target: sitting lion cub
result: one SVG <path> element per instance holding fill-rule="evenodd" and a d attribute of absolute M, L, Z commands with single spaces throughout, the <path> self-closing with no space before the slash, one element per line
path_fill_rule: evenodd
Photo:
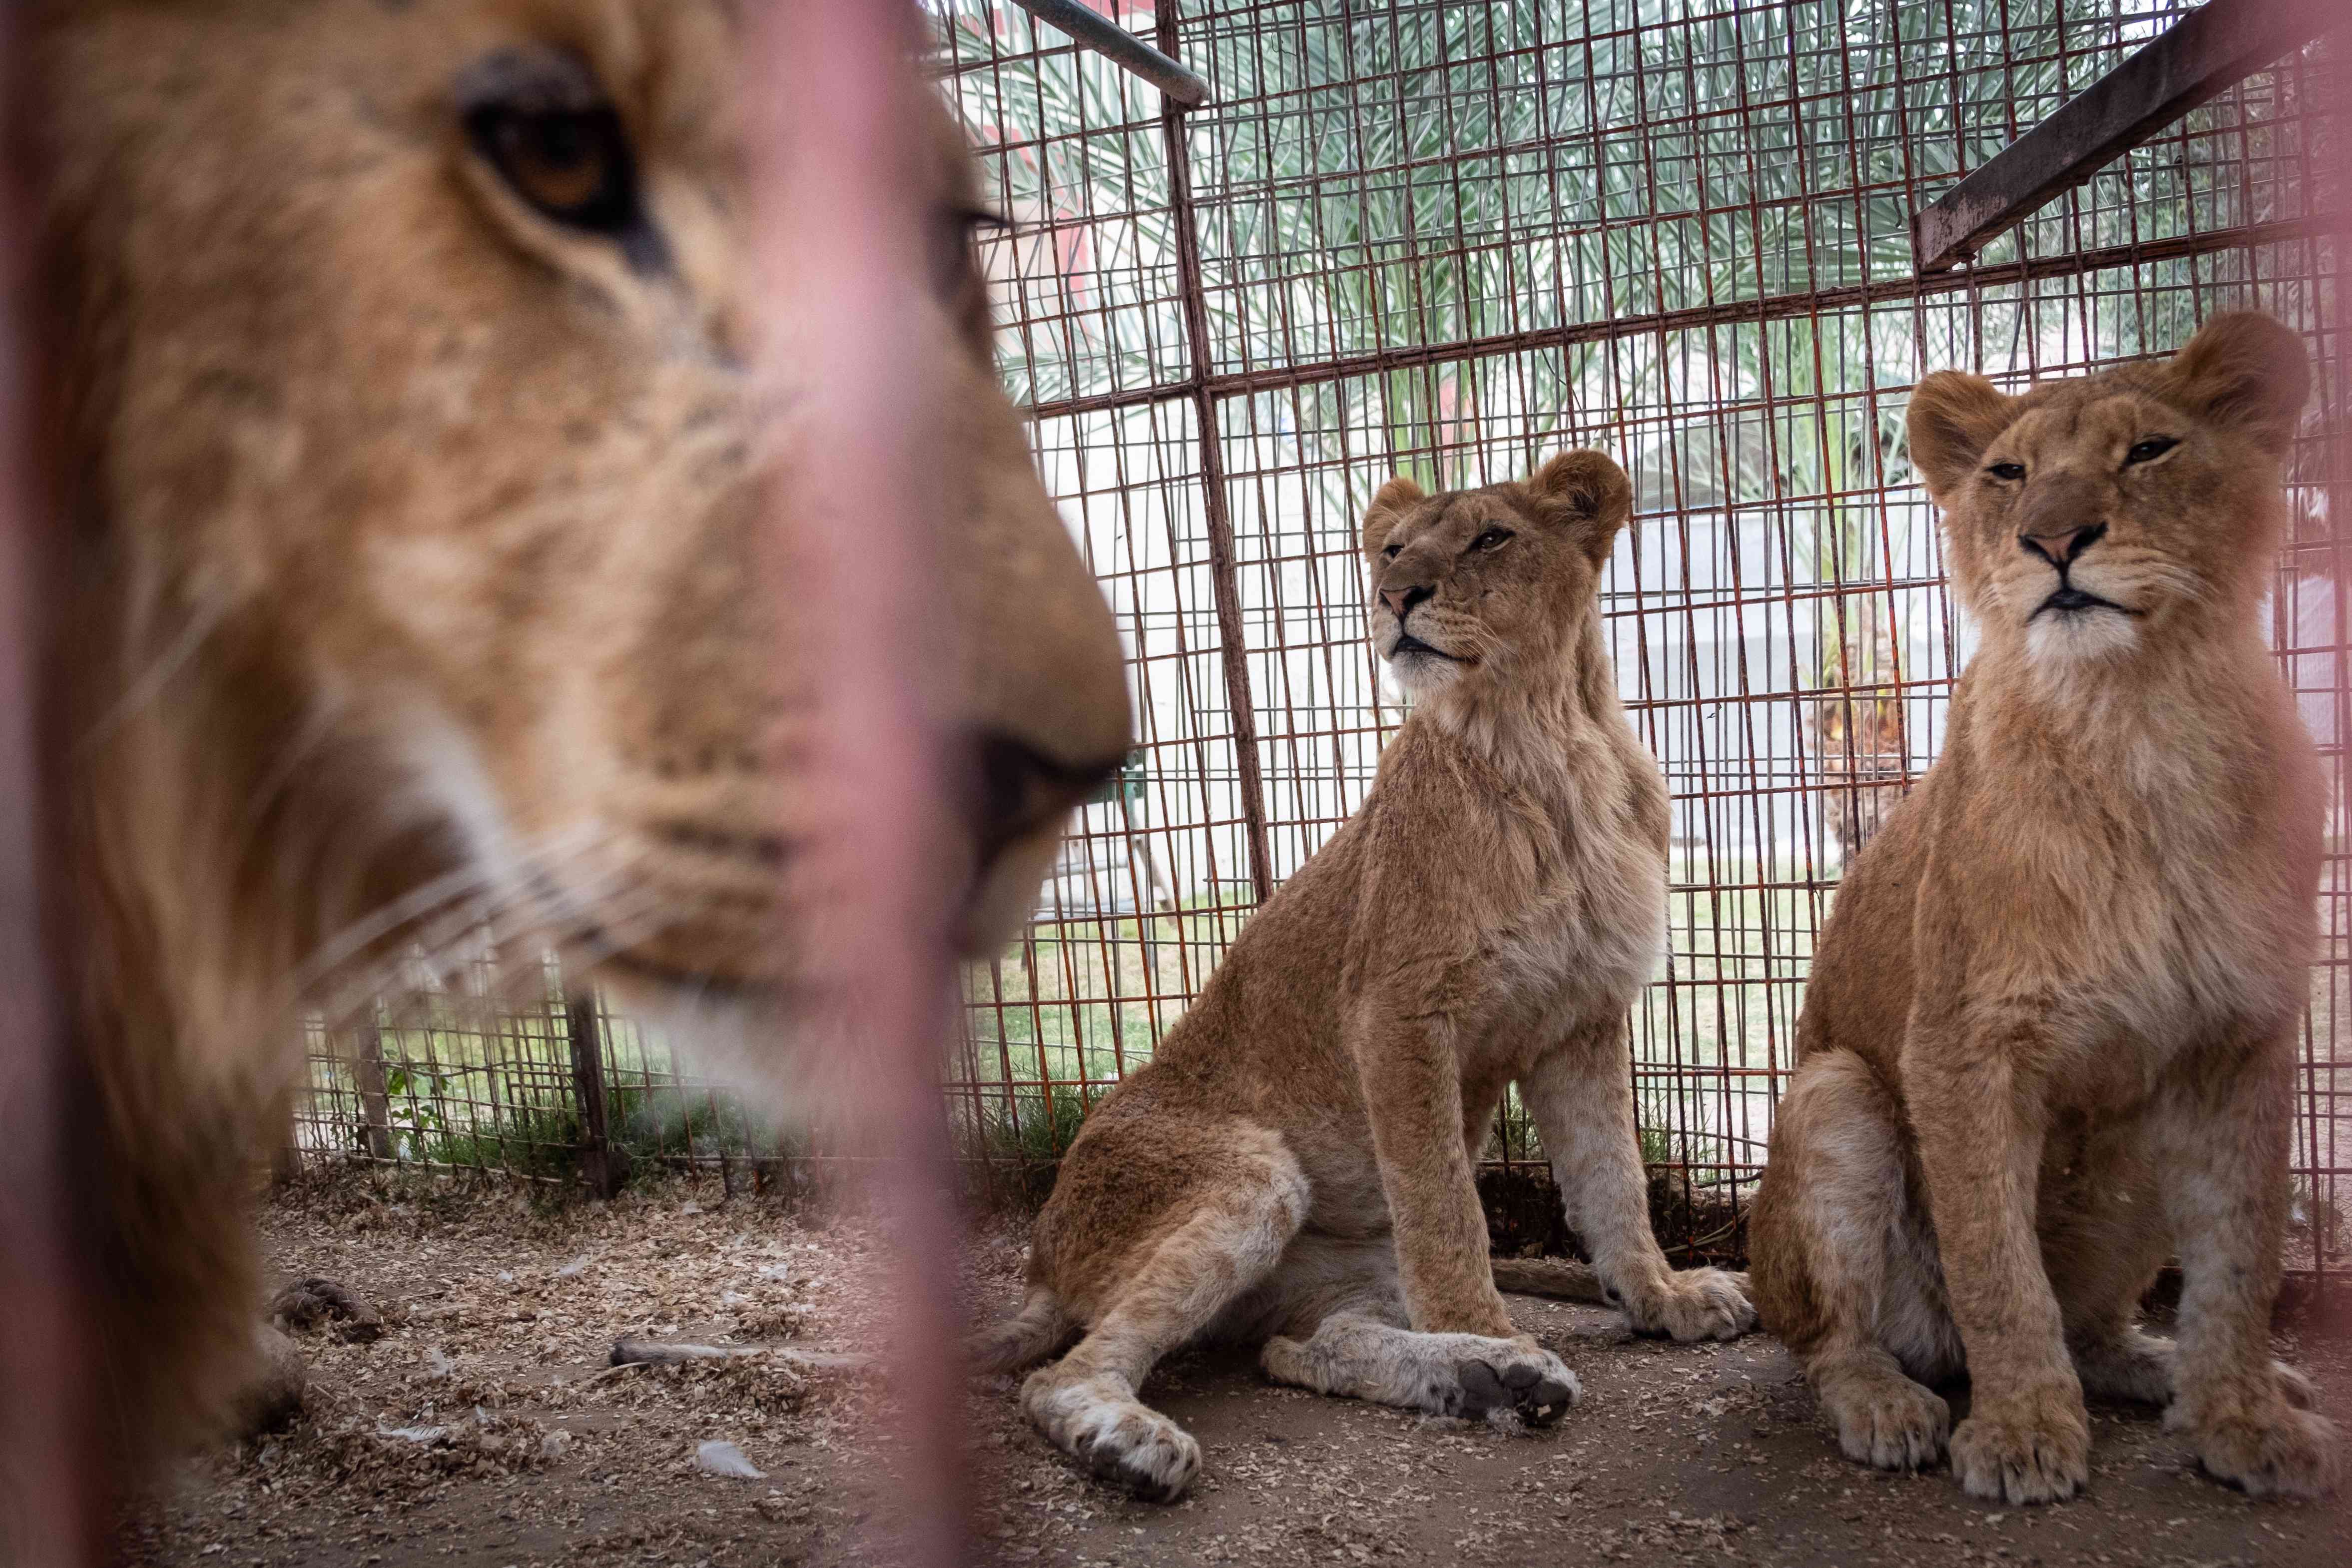
<path fill-rule="evenodd" d="M 1363 523 L 1362 548 L 1375 575 L 1374 638 L 1419 705 L 1383 755 L 1376 785 L 1360 810 L 1255 918 L 1158 1056 L 1093 1110 L 1035 1228 L 1026 1305 L 976 1348 L 999 1371 L 1034 1362 L 1084 1326 L 1077 1347 L 1026 1382 L 1023 1403 L 1044 1434 L 1106 1476 L 1164 1500 L 1182 1494 L 1201 1463 L 1195 1440 L 1138 1400 L 1137 1388 L 1161 1354 L 1197 1339 L 1263 1340 L 1265 1370 L 1282 1382 L 1451 1416 L 1509 1406 L 1532 1418 L 1556 1414 L 1578 1396 L 1571 1372 L 1513 1327 L 1492 1280 L 1474 1164 L 1507 1084 L 1519 1083 L 1599 1277 L 1640 1328 L 1684 1337 L 1737 1335 L 1754 1317 L 1735 1282 L 1712 1270 L 1673 1275 L 1650 1229 L 1633 1115 L 1626 1009 L 1657 962 L 1663 936 L 1667 800 L 1657 768 L 1623 718 L 1597 613 L 1596 578 L 1631 507 L 1627 478 L 1607 456 L 1585 451 L 1556 457 L 1527 482 L 1431 497 L 1402 477 L 1381 489 Z"/>
<path fill-rule="evenodd" d="M 2314 752 L 2259 634 L 2260 609 L 2281 527 L 2280 467 L 2308 381 L 2300 340 L 2266 317 L 2219 317 L 2174 360 L 2002 395 L 1978 377 L 1944 371 L 1923 381 L 1908 411 L 1911 451 L 1944 517 L 1954 581 L 1981 629 L 1981 648 L 1957 686 L 1945 754 L 1850 871 L 1822 940 L 1799 1031 L 1800 1068 L 1776 1126 L 1751 1232 L 1758 1305 L 1804 1366 L 1848 1456 L 1887 1468 L 1923 1466 L 1945 1450 L 1949 1411 L 1925 1385 L 1969 1374 L 1974 1407 L 1948 1441 L 1956 1476 L 1970 1495 L 2018 1503 L 2066 1498 L 2087 1482 L 2085 1391 L 2169 1405 L 2210 1471 L 2258 1493 L 2321 1491 L 2336 1473 L 2334 1428 L 2308 1411 L 2309 1387 L 2266 1352 L 2286 1201 L 2294 1040 L 2312 952 L 2321 806 Z M 2137 1331 L 2136 1307 L 2160 1265 L 2177 1250 L 2186 1273 L 2177 1345 Z"/>

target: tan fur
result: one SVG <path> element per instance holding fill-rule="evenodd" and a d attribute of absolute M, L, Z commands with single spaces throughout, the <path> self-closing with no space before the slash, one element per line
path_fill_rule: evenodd
<path fill-rule="evenodd" d="M 1805 1366 L 1849 1456 L 1889 1468 L 1929 1463 L 1947 1448 L 1948 1407 L 1927 1385 L 1968 1372 L 1972 1412 L 1948 1441 L 1957 1477 L 1970 1494 L 2021 1502 L 2065 1498 L 2088 1481 L 2085 1391 L 2166 1403 L 2211 1472 L 2256 1492 L 2316 1492 L 2336 1475 L 2336 1433 L 2265 1349 L 2285 1214 L 2294 1039 L 2314 948 L 2321 803 L 2315 754 L 2260 636 L 2260 608 L 2281 529 L 2280 465 L 2308 382 L 2300 340 L 2266 317 L 2217 318 L 2174 360 L 2002 395 L 1979 378 L 1944 371 L 1921 382 L 1908 414 L 1913 455 L 1943 512 L 1954 581 L 1983 639 L 1955 695 L 1944 755 L 1849 871 L 1820 946 L 1800 1028 L 1798 1076 L 1780 1109 L 1751 1231 L 1758 1306 Z M 2178 1349 L 2137 1330 L 2137 1305 L 2158 1269 L 2177 1250 L 2186 1273 Z M 2114 607 L 2047 608 L 2068 554 L 2071 584 Z"/>
<path fill-rule="evenodd" d="M 1429 497 L 1403 478 L 1381 488 L 1364 522 L 1376 646 L 1418 698 L 1362 807 L 1253 919 L 1178 1028 L 1087 1119 L 1034 1232 L 1029 1306 L 979 1348 L 999 1368 L 1037 1359 L 1076 1325 L 1086 1337 L 1024 1388 L 1028 1415 L 1054 1442 L 1149 1496 L 1181 1495 L 1199 1468 L 1198 1445 L 1135 1395 L 1160 1354 L 1203 1336 L 1263 1342 L 1267 1373 L 1285 1382 L 1450 1415 L 1506 1406 L 1555 1415 L 1576 1393 L 1571 1373 L 1513 1328 L 1492 1279 L 1474 1165 L 1507 1085 L 1519 1083 L 1597 1272 L 1639 1329 L 1683 1337 L 1735 1335 L 1753 1321 L 1744 1296 L 1712 1270 L 1673 1275 L 1650 1231 L 1633 1113 L 1626 1010 L 1661 956 L 1668 814 L 1661 775 L 1623 719 L 1598 618 L 1596 578 L 1631 506 L 1618 465 L 1589 451 L 1555 458 L 1527 482 Z"/>
<path fill-rule="evenodd" d="M 772 502 L 854 512 L 856 498 L 793 495 L 793 404 L 815 395 L 756 331 L 744 147 L 738 131 L 739 8 L 726 0 L 52 0 L 39 18 L 32 124 L 47 159 L 48 315 L 66 382 L 59 466 L 74 556 L 66 635 L 80 1021 L 94 1095 L 88 1151 L 107 1393 L 131 1468 L 205 1424 L 245 1369 L 255 1300 L 243 1202 L 260 1111 L 289 1079 L 297 982 L 373 976 L 379 954 L 452 943 L 487 917 L 524 947 L 555 940 L 643 999 L 761 1013 L 814 911 L 795 901 L 797 728 L 821 669 L 777 669 L 777 619 L 755 550 Z M 910 78 L 907 111 L 935 122 L 919 183 L 943 250 L 933 293 L 913 299 L 926 474 L 951 571 L 948 720 L 961 737 L 998 742 L 972 823 L 968 946 L 985 949 L 1022 917 L 1069 805 L 1128 745 L 1123 675 L 1110 616 L 1032 470 L 1017 415 L 992 378 L 984 292 L 961 243 L 971 176 L 946 115 Z M 464 111 L 521 71 L 609 103 L 634 152 L 652 246 L 561 223 L 530 207 L 468 136 Z"/>

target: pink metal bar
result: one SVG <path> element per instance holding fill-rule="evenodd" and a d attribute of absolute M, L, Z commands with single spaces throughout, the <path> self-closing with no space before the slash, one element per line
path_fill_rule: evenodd
<path fill-rule="evenodd" d="M 950 1033 L 950 949 L 945 916 L 954 905 L 942 737 L 936 733 L 929 630 L 942 625 L 923 479 L 930 378 L 919 376 L 923 309 L 917 181 L 924 155 L 914 7 L 872 0 L 796 0 L 765 7 L 757 34 L 750 101 L 758 119 L 758 248 L 777 308 L 771 356 L 789 405 L 791 455 L 770 539 L 769 574 L 790 668 L 817 672 L 815 787 L 824 791 L 811 875 L 826 912 L 809 978 L 818 1017 L 842 1020 L 818 1071 L 857 1151 L 879 1155 L 873 1176 L 896 1248 L 895 1311 L 885 1344 L 905 1451 L 908 1507 L 889 1525 L 891 1555 L 909 1563 L 948 1564 L 963 1555 L 960 1338 L 953 1292 L 957 1229 L 940 1079 Z"/>
<path fill-rule="evenodd" d="M 26 216 L 33 210 L 21 168 L 0 169 L 0 1562 L 26 1568 L 68 1568 L 99 1562 L 110 1501 L 99 1458 L 96 1364 L 85 1326 L 83 1258 L 74 1231 L 68 1130 L 78 1086 L 50 957 L 49 780 L 42 748 L 43 607 L 55 601 L 46 586 L 56 566 L 44 517 L 32 430 L 36 400 L 26 296 L 32 277 Z M 0 7 L 0 126 L 14 133 L 22 57 L 14 47 L 15 7 Z"/>

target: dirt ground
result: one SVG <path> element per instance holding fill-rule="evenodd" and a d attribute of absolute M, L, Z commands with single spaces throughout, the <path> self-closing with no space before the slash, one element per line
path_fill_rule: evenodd
<path fill-rule="evenodd" d="M 269 1261 L 283 1277 L 330 1276 L 372 1297 L 386 1319 L 381 1338 L 345 1343 L 331 1322 L 299 1335 L 313 1373 L 308 1412 L 282 1435 L 205 1456 L 128 1523 L 130 1563 L 183 1568 L 671 1563 L 686 1568 L 888 1561 L 898 1496 L 886 1441 L 889 1413 L 868 1378 L 812 1359 L 855 1348 L 874 1311 L 872 1233 L 856 1221 L 825 1224 L 706 1186 L 675 1185 L 607 1204 L 537 1205 L 513 1193 L 341 1182 L 310 1184 L 273 1199 L 263 1218 Z M 2055 1509 L 1995 1509 L 1964 1500 L 1947 1473 L 1896 1478 L 1855 1467 L 1837 1456 L 1786 1353 L 1762 1334 L 1723 1347 L 1636 1341 L 1600 1309 L 1512 1298 L 1513 1315 L 1580 1372 L 1585 1398 L 1559 1427 L 1528 1434 L 1433 1419 L 1266 1385 L 1247 1356 L 1200 1354 L 1173 1360 L 1145 1392 L 1202 1440 L 1205 1471 L 1192 1498 L 1171 1509 L 1139 1503 L 1097 1487 L 1044 1446 L 1016 1415 L 1009 1378 L 975 1383 L 969 1404 L 987 1558 L 1034 1564 L 1650 1563 L 2051 1565 L 2342 1564 L 2352 1562 L 2352 1503 L 2256 1503 L 2204 1478 L 2151 1410 L 2094 1405 L 2094 1479 L 2088 1497 Z M 618 1336 L 775 1347 L 784 1353 L 677 1368 L 606 1368 Z M 2352 1429 L 2352 1339 L 2337 1330 L 2279 1343 L 2321 1383 L 2330 1414 Z M 972 1310 L 993 1315 L 1018 1299 L 1018 1228 L 982 1234 L 970 1260 Z M 696 1458 L 706 1442 L 734 1443 L 759 1479 L 709 1474 Z"/>

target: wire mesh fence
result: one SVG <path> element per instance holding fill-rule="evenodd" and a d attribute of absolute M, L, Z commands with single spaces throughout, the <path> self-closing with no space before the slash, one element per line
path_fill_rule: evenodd
<path fill-rule="evenodd" d="M 2292 1269 L 2340 1271 L 2351 1072 L 2338 1019 L 2352 956 L 2341 766 L 2347 714 L 2343 546 L 2334 524 L 2351 470 L 2344 319 L 2344 119 L 2320 89 L 2345 46 L 2326 41 L 2251 77 L 2101 171 L 1951 274 L 1914 268 L 1910 216 L 2189 8 L 2171 0 L 1104 0 L 1097 7 L 1205 75 L 1216 90 L 1190 112 L 1020 11 L 991 0 L 931 0 L 940 73 L 978 149 L 1005 228 L 982 241 L 997 301 L 1003 372 L 1034 415 L 1034 447 L 1119 619 L 1129 650 L 1139 745 L 1124 775 L 1085 809 L 1025 940 L 967 978 L 949 1092 L 971 1166 L 992 1188 L 1036 1195 L 1092 1100 L 1148 1058 L 1251 913 L 1360 802 L 1399 716 L 1365 642 L 1355 529 L 1363 504 L 1391 472 L 1456 486 L 1518 476 L 1544 454 L 1596 444 L 1633 476 L 1637 510 L 1602 583 L 1620 686 L 1675 797 L 1669 956 L 1633 1019 L 1643 1146 L 1670 1248 L 1735 1252 L 1743 1198 L 1760 1167 L 1815 939 L 1843 866 L 1934 758 L 1971 634 L 1947 596 L 1932 514 L 1902 446 L 1907 390 L 1928 370 L 1976 369 L 2010 388 L 2170 350 L 2212 311 L 2255 306 L 2306 334 L 2318 389 L 2294 462 L 2295 525 L 2277 574 L 2272 637 L 2337 785 L 2323 889 L 2324 946 L 2303 1031 Z M 385 1091 L 355 1044 L 314 1038 L 312 1146 L 517 1169 L 564 1147 L 560 1071 L 572 1059 L 554 989 L 536 1010 L 376 1026 Z M 615 1133 L 675 1159 L 786 1160 L 797 1152 L 719 1108 L 730 1102 L 625 1020 L 608 1019 L 603 1066 L 625 1127 L 651 1104 L 659 1134 Z M 1498 1240 L 1544 1239 L 1514 1184 L 1543 1176 L 1532 1130 L 1508 1104 L 1489 1150 Z M 424 1061 L 432 1091 L 370 1122 L 372 1096 L 395 1102 L 390 1075 Z"/>
<path fill-rule="evenodd" d="M 658 1035 L 596 998 L 568 999 L 561 968 L 551 957 L 524 967 L 530 984 L 519 988 L 511 967 L 486 942 L 456 985 L 427 977 L 332 1026 L 315 1017 L 305 1025 L 308 1073 L 292 1112 L 292 1152 L 306 1163 L 365 1162 L 492 1172 L 547 1182 L 584 1181 L 610 1195 L 635 1168 L 714 1166 L 733 1187 L 764 1190 L 811 1155 L 811 1144 L 753 1109 L 727 1083 L 698 1073 Z"/>

